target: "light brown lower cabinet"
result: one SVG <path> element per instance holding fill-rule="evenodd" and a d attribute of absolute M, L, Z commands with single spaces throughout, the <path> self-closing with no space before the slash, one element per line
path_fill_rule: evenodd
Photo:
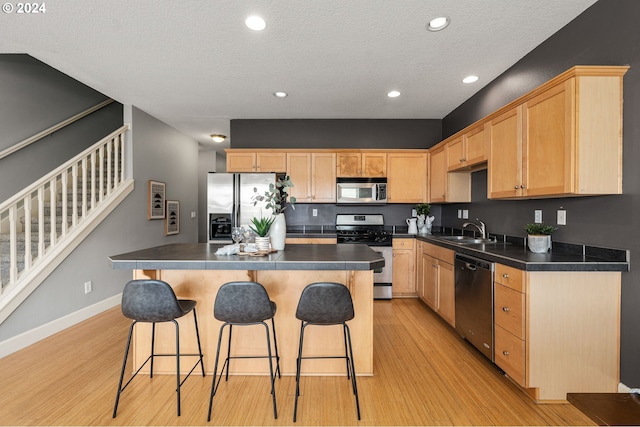
<path fill-rule="evenodd" d="M 567 393 L 573 392 L 616 393 L 619 381 L 620 296 L 621 272 L 527 272 L 496 263 L 494 288 L 495 350 L 495 362 L 511 379 L 522 387 L 535 400 L 541 402 L 565 402 Z"/>
<path fill-rule="evenodd" d="M 439 246 L 420 241 L 418 256 L 417 280 L 418 282 L 418 296 L 430 307 L 452 326 L 455 326 L 455 290 L 454 267 L 454 252 Z"/>
<path fill-rule="evenodd" d="M 416 297 L 415 274 L 415 238 L 394 238 L 392 243 L 393 247 L 392 289 L 393 297 Z"/>

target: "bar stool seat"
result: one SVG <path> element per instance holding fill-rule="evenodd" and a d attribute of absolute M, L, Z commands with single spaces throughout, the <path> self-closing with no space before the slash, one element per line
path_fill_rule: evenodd
<path fill-rule="evenodd" d="M 269 362 L 269 367 L 274 416 L 277 420 L 277 408 L 275 390 L 275 375 L 280 376 L 279 358 L 274 318 L 277 310 L 276 304 L 270 300 L 266 290 L 261 283 L 238 281 L 223 284 L 218 291 L 214 304 L 214 317 L 218 320 L 224 322 L 220 328 L 217 347 L 207 420 L 210 421 L 214 397 L 226 368 L 225 382 L 228 380 L 230 359 L 267 358 Z M 241 355 L 231 356 L 231 342 L 233 326 L 247 326 L 259 324 L 264 325 L 266 334 L 267 356 L 245 356 Z M 223 366 L 220 372 L 220 377 L 216 380 L 222 339 L 224 330 L 228 325 L 229 331 L 227 353 Z M 269 328 L 265 321 L 271 318 L 271 326 L 274 344 L 275 356 L 272 355 Z M 273 358 L 276 358 L 276 369 L 274 374 L 273 363 Z"/>
<path fill-rule="evenodd" d="M 348 288 L 342 284 L 330 282 L 319 282 L 307 285 L 303 290 L 296 311 L 296 318 L 301 320 L 300 337 L 296 373 L 296 389 L 293 422 L 296 422 L 298 401 L 300 393 L 300 378 L 302 359 L 309 359 L 344 358 L 346 362 L 347 379 L 351 379 L 352 387 L 355 399 L 358 420 L 361 419 L 355 371 L 349 326 L 345 323 L 355 317 L 352 298 Z M 345 356 L 303 356 L 303 345 L 305 329 L 310 325 L 324 326 L 335 325 L 342 325 L 345 350 Z"/>
<path fill-rule="evenodd" d="M 164 281 L 148 279 L 130 280 L 123 289 L 121 308 L 124 316 L 133 320 L 130 326 L 112 418 L 116 417 L 120 396 L 125 389 L 145 365 L 150 361 L 150 377 L 153 378 L 153 368 L 154 358 L 160 356 L 174 356 L 176 360 L 176 378 L 177 416 L 181 415 L 180 387 L 200 363 L 203 377 L 205 376 L 196 312 L 196 300 L 178 299 L 170 285 Z M 151 346 L 151 353 L 145 361 L 135 372 L 123 387 L 124 375 L 134 327 L 139 322 L 152 323 Z M 198 350 L 198 354 L 180 354 L 179 326 L 176 319 L 181 317 L 193 311 Z M 155 354 L 155 325 L 160 322 L 173 322 L 175 326 L 176 350 L 175 354 Z M 185 356 L 197 356 L 198 360 L 181 382 L 180 358 Z"/>

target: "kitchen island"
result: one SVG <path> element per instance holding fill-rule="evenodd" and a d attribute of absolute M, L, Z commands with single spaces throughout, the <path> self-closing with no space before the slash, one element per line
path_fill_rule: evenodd
<path fill-rule="evenodd" d="M 216 250 L 223 245 L 205 244 L 169 244 L 109 257 L 112 268 L 133 270 L 133 279 L 158 279 L 168 282 L 174 289 L 178 297 L 196 300 L 199 326 L 206 371 L 212 373 L 220 322 L 213 317 L 213 306 L 218 289 L 225 283 L 232 281 L 257 281 L 265 287 L 270 297 L 278 305 L 275 320 L 281 371 L 285 375 L 295 375 L 300 323 L 294 315 L 301 292 L 306 285 L 313 282 L 326 281 L 343 283 L 349 288 L 354 302 L 355 317 L 350 323 L 357 375 L 373 375 L 373 270 L 384 266 L 384 258 L 363 244 L 341 245 L 288 245 L 286 249 L 265 256 L 235 255 L 215 255 Z M 340 326 L 317 328 L 305 338 L 305 353 L 312 355 L 340 355 L 344 352 Z M 233 355 L 265 355 L 264 328 L 258 325 L 239 328 L 233 336 Z M 323 359 L 305 362 L 302 373 L 306 375 L 345 375 L 344 360 Z M 148 355 L 151 327 L 145 323 L 137 327 L 133 348 L 134 368 L 141 365 Z M 235 374 L 268 374 L 268 366 L 264 359 L 234 359 L 229 372 Z M 181 328 L 181 353 L 197 353 L 192 317 L 178 318 Z M 175 347 L 173 325 L 158 325 L 156 332 L 156 352 L 171 353 Z M 154 373 L 174 373 L 175 362 L 169 358 L 160 358 L 155 362 Z"/>

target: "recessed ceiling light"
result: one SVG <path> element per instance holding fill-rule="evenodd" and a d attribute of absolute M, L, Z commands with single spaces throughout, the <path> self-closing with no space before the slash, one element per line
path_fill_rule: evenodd
<path fill-rule="evenodd" d="M 245 21 L 245 25 L 249 28 L 255 31 L 260 31 L 265 29 L 266 27 L 266 23 L 264 19 L 258 16 L 254 15 L 248 17 Z"/>
<path fill-rule="evenodd" d="M 392 98 L 399 97 L 401 94 L 402 93 L 396 90 L 393 90 L 387 93 L 388 98 L 389 97 Z"/>
<path fill-rule="evenodd" d="M 286 92 L 282 91 L 276 91 L 278 92 L 274 92 L 274 96 L 278 97 L 279 98 L 284 98 L 288 96 L 288 94 Z"/>
<path fill-rule="evenodd" d="M 210 134 L 211 137 L 214 142 L 219 143 L 223 142 L 226 138 L 226 136 L 225 135 L 217 134 Z"/>
<path fill-rule="evenodd" d="M 435 18 L 430 21 L 429 22 L 426 27 L 428 31 L 438 31 L 442 30 L 447 27 L 450 23 L 450 19 L 448 17 L 444 16 L 443 17 L 439 17 Z"/>
<path fill-rule="evenodd" d="M 463 82 L 464 83 L 471 83 L 476 82 L 479 78 L 480 77 L 473 75 L 471 75 L 466 77 L 462 80 Z"/>

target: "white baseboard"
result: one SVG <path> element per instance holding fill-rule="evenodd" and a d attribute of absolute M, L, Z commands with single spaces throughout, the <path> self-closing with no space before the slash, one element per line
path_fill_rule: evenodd
<path fill-rule="evenodd" d="M 25 332 L 1 342 L 0 343 L 0 358 L 4 357 L 39 341 L 65 329 L 90 318 L 120 304 L 122 295 L 121 293 L 92 305 L 33 329 Z"/>

